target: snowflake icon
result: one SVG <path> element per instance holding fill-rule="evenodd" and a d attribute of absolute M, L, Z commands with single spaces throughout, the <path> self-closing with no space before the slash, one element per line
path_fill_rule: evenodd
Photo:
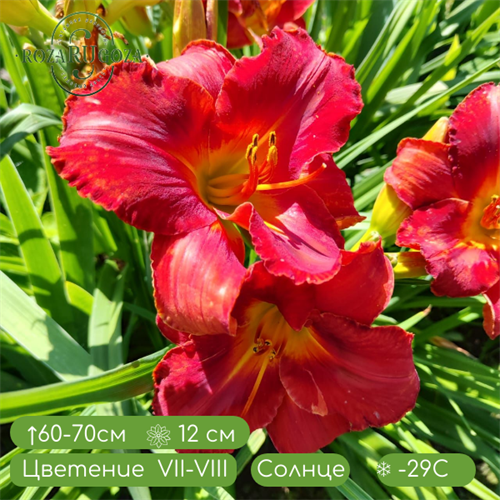
<path fill-rule="evenodd" d="M 382 475 L 380 476 L 384 477 L 389 474 L 390 474 L 390 465 L 386 463 L 383 461 L 377 465 L 377 474 Z"/>
<path fill-rule="evenodd" d="M 148 436 L 147 440 L 150 441 L 150 446 L 155 446 L 160 449 L 163 445 L 168 446 L 168 442 L 170 439 L 170 431 L 166 429 L 167 428 L 158 424 L 156 426 L 152 426 L 150 430 L 147 431 Z"/>

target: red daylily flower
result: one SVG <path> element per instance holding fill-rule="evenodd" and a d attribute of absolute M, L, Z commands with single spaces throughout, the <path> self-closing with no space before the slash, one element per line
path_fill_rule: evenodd
<path fill-rule="evenodd" d="M 228 48 L 240 48 L 253 43 L 257 39 L 268 33 L 276 26 L 283 28 L 300 27 L 305 29 L 305 24 L 302 16 L 306 11 L 314 2 L 314 0 L 229 0 L 228 5 L 228 21 L 227 44 Z"/>
<path fill-rule="evenodd" d="M 437 296 L 463 297 L 484 294 L 487 300 L 484 312 L 484 327 L 491 339 L 500 335 L 499 271 L 500 245 L 500 88 L 491 83 L 477 87 L 454 111 L 444 132 L 442 142 L 419 139 L 405 139 L 399 145 L 397 158 L 386 173 L 385 179 L 395 190 L 399 198 L 414 211 L 401 225 L 398 231 L 396 244 L 421 251 L 426 260 L 426 269 L 435 279 L 432 284 L 432 290 Z"/>
<path fill-rule="evenodd" d="M 342 433 L 398 421 L 414 406 L 419 389 L 419 381 L 412 360 L 411 342 L 413 335 L 395 326 L 371 327 L 373 321 L 387 305 L 393 290 L 392 269 L 379 243 L 363 243 L 357 252 L 344 252 L 342 268 L 330 281 L 319 285 L 295 285 L 289 278 L 271 275 L 260 261 L 249 269 L 232 314 L 238 330 L 236 335 L 190 336 L 173 331 L 159 321 L 159 326 L 165 336 L 179 345 L 167 353 L 154 372 L 155 395 L 153 404 L 155 415 L 234 415 L 244 417 L 251 430 L 265 427 L 279 452 L 312 452 L 326 445 Z"/>
<path fill-rule="evenodd" d="M 64 128 L 58 148 L 47 148 L 57 172 L 83 195 L 117 214 L 123 221 L 155 234 L 152 255 L 156 302 L 160 315 L 171 327 L 193 333 L 226 333 L 229 328 L 229 314 L 243 275 L 244 243 L 236 224 L 250 239 L 269 272 L 290 277 L 297 283 L 321 283 L 339 272 L 343 240 L 338 230 L 362 219 L 354 208 L 352 195 L 343 172 L 338 169 L 330 156 L 346 142 L 351 121 L 361 110 L 360 88 L 353 75 L 353 70 L 342 58 L 323 52 L 303 29 L 287 32 L 277 29 L 265 40 L 261 55 L 236 61 L 228 51 L 211 41 L 192 42 L 180 57 L 154 67 L 149 63 L 118 63 L 104 71 L 115 70 L 109 84 L 91 97 L 69 96 L 63 119 Z M 192 253 L 198 255 L 199 272 L 193 273 Z"/>

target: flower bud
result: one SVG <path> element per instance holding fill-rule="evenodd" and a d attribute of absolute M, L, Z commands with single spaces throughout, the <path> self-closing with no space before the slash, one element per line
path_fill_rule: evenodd
<path fill-rule="evenodd" d="M 81 12 L 95 13 L 97 9 L 98 5 L 98 0 L 64 0 L 64 15 L 66 16 L 74 13 Z"/>
<path fill-rule="evenodd" d="M 217 41 L 218 16 L 218 0 L 207 0 L 206 5 L 206 30 L 207 28 L 206 38 L 212 40 Z"/>
<path fill-rule="evenodd" d="M 110 25 L 127 14 L 135 7 L 143 7 L 152 6 L 158 4 L 161 0 L 113 0 L 105 10 L 104 17 L 105 21 Z"/>
<path fill-rule="evenodd" d="M 448 132 L 449 124 L 449 119 L 446 117 L 441 117 L 431 128 L 424 136 L 423 139 L 435 142 L 440 142 L 444 143 L 446 141 Z"/>
<path fill-rule="evenodd" d="M 128 31 L 133 35 L 153 38 L 155 35 L 152 24 L 145 7 L 136 6 L 125 13 L 122 17 L 122 22 Z"/>
<path fill-rule="evenodd" d="M 72 14 L 79 13 L 83 13 L 87 12 L 91 14 L 95 14 L 99 3 L 95 0 L 65 0 L 64 5 L 64 16 L 68 16 Z M 71 31 L 74 31 L 78 29 L 86 29 L 92 31 L 92 23 L 91 25 L 87 22 L 85 14 L 80 15 L 82 16 L 73 16 L 71 19 L 73 22 L 72 26 Z M 79 17 L 80 21 L 75 20 Z"/>
<path fill-rule="evenodd" d="M 42 4 L 37 0 L 20 0 L 16 1 L 6 0 L 0 0 L 0 22 L 16 26 L 26 26 L 41 31 L 47 36 L 51 36 L 58 22 Z"/>
<path fill-rule="evenodd" d="M 368 232 L 376 232 L 385 240 L 390 243 L 393 243 L 397 232 L 401 223 L 412 213 L 411 208 L 399 199 L 393 188 L 389 185 L 385 184 L 378 196 L 373 207 L 372 216 Z"/>
<path fill-rule="evenodd" d="M 386 255 L 392 264 L 394 273 L 395 279 L 414 278 L 428 275 L 425 266 L 426 262 L 425 259 L 421 253 L 417 251 L 408 251 L 410 252 L 386 253 Z"/>
<path fill-rule="evenodd" d="M 194 40 L 206 38 L 205 12 L 202 0 L 175 0 L 174 13 L 173 36 L 173 53 L 174 57 L 179 56 L 188 43 Z"/>

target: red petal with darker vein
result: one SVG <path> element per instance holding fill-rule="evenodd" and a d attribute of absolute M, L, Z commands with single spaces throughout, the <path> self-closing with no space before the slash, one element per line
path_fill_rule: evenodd
<path fill-rule="evenodd" d="M 187 78 L 194 81 L 203 87 L 216 99 L 219 93 L 226 75 L 233 65 L 235 60 L 233 56 L 222 46 L 210 40 L 197 40 L 190 43 L 183 51 L 181 56 L 158 64 L 158 69 L 162 72 L 172 75 Z"/>
<path fill-rule="evenodd" d="M 308 334 L 303 330 L 300 334 L 289 339 L 280 364 L 280 379 L 292 400 L 303 409 L 323 416 L 337 412 L 349 421 L 353 430 L 361 430 L 369 426 L 381 426 L 398 421 L 414 407 L 419 389 L 419 381 L 412 359 L 411 341 L 414 336 L 398 327 L 388 326 L 371 328 L 331 314 L 326 313 L 316 317 L 308 329 Z"/>
<path fill-rule="evenodd" d="M 333 217 L 328 212 L 320 198 L 306 185 L 285 190 L 258 192 L 249 199 L 252 209 L 248 221 L 233 219 L 238 223 L 242 222 L 243 228 L 247 224 L 256 252 L 262 259 L 266 267 L 272 274 L 290 277 L 296 284 L 307 283 L 321 283 L 333 277 L 340 270 L 341 260 L 340 246 L 343 246 L 343 239 Z"/>
<path fill-rule="evenodd" d="M 339 228 L 342 229 L 349 227 L 365 219 L 365 217 L 359 215 L 354 206 L 354 201 L 352 192 L 347 182 L 345 173 L 337 167 L 330 155 L 318 155 L 311 163 L 304 166 L 301 175 L 308 175 L 316 170 L 325 164 L 326 168 L 321 174 L 306 184 L 318 194 L 325 204 L 330 213 L 335 219 Z"/>
<path fill-rule="evenodd" d="M 267 356 L 258 356 L 252 351 L 253 337 L 242 332 L 235 337 L 225 336 L 201 336 L 169 351 L 154 371 L 155 393 L 153 404 L 155 415 L 184 415 L 188 416 L 227 415 L 242 416 L 247 422 L 251 431 L 268 425 L 275 416 L 284 396 L 284 390 L 279 380 L 278 363 L 270 364 L 262 371 L 262 360 Z M 251 397 L 251 405 L 246 406 Z"/>
<path fill-rule="evenodd" d="M 47 150 L 58 173 L 80 192 L 82 196 L 88 197 L 108 210 L 113 210 L 124 221 L 141 229 L 162 234 L 173 234 L 192 230 L 212 223 L 216 218 L 198 197 L 195 177 L 190 167 L 199 165 L 207 155 L 208 125 L 213 113 L 213 101 L 209 94 L 198 85 L 188 80 L 160 74 L 148 63 L 125 63 L 116 64 L 105 70 L 104 77 L 113 67 L 114 73 L 109 84 L 98 93 L 88 97 L 69 96 L 63 118 L 64 130 L 60 140 L 61 146 Z"/>
<path fill-rule="evenodd" d="M 462 297 L 471 296 L 486 292 L 498 279 L 499 272 L 498 255 L 492 248 L 485 250 L 485 242 L 471 240 L 467 226 L 471 223 L 467 220 L 473 205 L 463 200 L 450 199 L 441 201 L 421 210 L 417 210 L 401 224 L 397 237 L 397 245 L 421 250 L 427 262 L 426 270 L 436 278 L 432 284 L 432 292 L 439 296 Z"/>
<path fill-rule="evenodd" d="M 450 155 L 455 168 L 454 175 L 457 190 L 461 198 L 471 200 L 477 196 L 488 197 L 494 194 L 498 194 L 500 183 L 500 87 L 490 82 L 479 87 L 469 94 L 466 98 L 456 109 L 450 118 L 449 139 L 451 146 Z"/>
<path fill-rule="evenodd" d="M 186 234 L 171 237 L 155 235 L 153 242 L 151 256 L 156 307 L 161 318 L 171 328 L 196 335 L 203 334 L 212 334 L 233 333 L 230 318 L 230 311 L 239 292 L 240 285 L 246 271 L 241 263 L 244 257 L 244 243 L 235 228 L 224 228 L 219 221 L 212 225 Z"/>
<path fill-rule="evenodd" d="M 211 131 L 211 149 L 216 150 L 222 149 L 227 156 L 243 156 L 255 133 L 259 135 L 262 149 L 266 147 L 268 134 L 275 130 L 277 138 L 278 165 L 270 182 L 276 182 L 298 177 L 303 166 L 319 154 L 336 152 L 347 141 L 351 120 L 361 111 L 360 85 L 355 81 L 353 68 L 340 57 L 327 54 L 317 46 L 306 31 L 300 29 L 288 32 L 275 28 L 269 37 L 263 36 L 264 49 L 259 56 L 239 60 L 227 75 L 221 92 L 216 103 L 216 119 Z"/>
<path fill-rule="evenodd" d="M 449 154 L 449 146 L 442 143 L 410 138 L 404 140 L 399 144 L 397 156 L 392 165 L 386 172 L 384 177 L 386 182 L 393 187 L 399 198 L 414 210 L 443 199 L 457 197 L 456 191 L 453 182 L 451 165 L 448 158 Z"/>
<path fill-rule="evenodd" d="M 500 334 L 500 282 L 497 282 L 493 287 L 484 294 L 487 301 L 486 305 L 484 307 L 483 312 L 484 320 L 483 325 L 486 332 L 491 339 L 497 338 Z"/>
<path fill-rule="evenodd" d="M 351 319 L 369 326 L 374 320 L 387 306 L 391 298 L 394 286 L 394 275 L 391 264 L 385 255 L 380 242 L 376 243 L 363 243 L 357 252 L 342 252 L 342 259 L 343 265 L 337 274 L 329 281 L 314 287 L 315 297 L 315 308 L 322 312 L 328 312 Z"/>
<path fill-rule="evenodd" d="M 276 449 L 281 453 L 312 453 L 329 444 L 340 435 L 350 431 L 350 426 L 348 421 L 339 414 L 333 414 L 322 417 L 306 411 L 300 408 L 286 395 L 282 404 L 279 408 L 276 416 L 272 422 L 267 426 L 267 430 L 272 441 Z"/>

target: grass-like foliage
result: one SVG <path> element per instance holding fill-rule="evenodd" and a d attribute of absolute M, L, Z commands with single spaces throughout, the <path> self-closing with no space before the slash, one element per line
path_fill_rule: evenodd
<path fill-rule="evenodd" d="M 9 424 L 22 415 L 144 415 L 150 413 L 153 368 L 169 347 L 156 328 L 149 259 L 151 235 L 124 224 L 113 214 L 78 196 L 55 172 L 44 149 L 48 145 L 56 146 L 66 94 L 58 87 L 44 64 L 23 64 L 17 56 L 25 43 L 43 44 L 39 33 L 18 34 L 5 24 L 0 24 L 0 124 L 2 128 L 0 223 L 0 284 L 2 295 L 0 312 L 2 456 L 0 460 L 0 497 L 5 499 L 194 498 L 344 498 L 358 500 L 394 498 L 406 500 L 476 498 L 483 500 L 498 499 L 500 470 L 498 341 L 489 341 L 482 329 L 482 298 L 451 299 L 435 297 L 429 290 L 430 279 L 398 280 L 393 299 L 376 324 L 400 325 L 415 334 L 414 355 L 422 386 L 415 409 L 396 425 L 343 435 L 322 452 L 342 453 L 351 464 L 351 478 L 342 487 L 327 489 L 262 489 L 250 479 L 249 464 L 256 454 L 273 449 L 263 430 L 254 432 L 245 447 L 237 452 L 239 478 L 233 488 L 19 488 L 10 481 L 9 462 L 18 453 L 37 453 L 14 448 L 9 436 Z M 395 156 L 398 143 L 403 137 L 421 137 L 440 116 L 448 116 L 466 94 L 483 82 L 500 82 L 500 5 L 497 1 L 465 0 L 318 0 L 305 15 L 308 32 L 328 51 L 338 53 L 355 66 L 366 106 L 353 124 L 349 142 L 334 159 L 346 173 L 354 193 L 356 207 L 367 219 L 344 233 L 347 249 L 352 247 L 368 227 L 373 203 L 382 185 L 384 172 Z M 467 453 L 477 464 L 476 479 L 464 488 L 390 488 L 378 481 L 375 466 L 382 455 L 395 452 L 437 453 L 446 451 Z M 136 48 L 157 62 L 172 57 L 172 7 L 166 2 L 151 8 L 152 27 L 161 37 L 155 42 L 133 35 L 119 21 L 112 27 L 125 35 L 133 52 Z M 257 44 L 233 52 L 238 57 L 258 54 Z M 219 28 L 220 41 L 226 33 Z"/>

